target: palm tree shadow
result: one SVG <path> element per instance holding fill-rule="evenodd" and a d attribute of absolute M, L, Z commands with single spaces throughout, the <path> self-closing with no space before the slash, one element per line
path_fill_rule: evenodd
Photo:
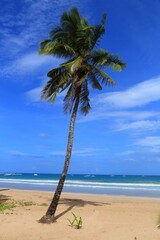
<path fill-rule="evenodd" d="M 55 221 L 64 215 L 68 212 L 72 210 L 72 208 L 76 205 L 71 205 L 73 206 L 70 206 L 65 210 L 59 214 L 54 217 Z"/>
<path fill-rule="evenodd" d="M 67 213 L 68 212 L 72 210 L 75 206 L 79 207 L 83 207 L 87 205 L 98 206 L 111 205 L 110 203 L 106 203 L 100 202 L 89 201 L 78 199 L 74 199 L 62 198 L 59 203 L 60 206 L 60 204 L 68 206 L 68 208 L 59 214 L 55 216 L 55 220 L 59 219 L 61 217 Z"/>

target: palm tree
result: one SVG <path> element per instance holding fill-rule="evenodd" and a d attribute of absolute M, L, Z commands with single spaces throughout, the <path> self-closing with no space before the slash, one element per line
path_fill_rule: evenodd
<path fill-rule="evenodd" d="M 48 72 L 49 79 L 42 91 L 42 98 L 50 101 L 54 101 L 58 93 L 60 93 L 65 90 L 67 95 L 64 98 L 64 113 L 71 113 L 68 141 L 64 166 L 57 188 L 54 194 L 53 199 L 45 215 L 40 220 L 40 222 L 47 223 L 53 222 L 55 219 L 55 214 L 60 197 L 66 177 L 71 157 L 72 147 L 73 143 L 74 127 L 78 109 L 79 109 L 82 114 L 86 115 L 91 108 L 90 105 L 88 83 L 95 89 L 102 90 L 101 84 L 108 85 L 113 85 L 116 83 L 101 69 L 110 67 L 117 71 L 120 71 L 127 65 L 120 60 L 119 56 L 111 54 L 107 51 L 103 49 L 97 49 L 97 46 L 101 37 L 105 31 L 104 27 L 106 19 L 106 14 L 103 15 L 101 22 L 102 23 L 95 26 L 90 26 L 86 18 L 80 16 L 76 6 L 69 11 L 62 14 L 59 26 L 54 27 L 50 33 L 50 39 L 42 41 L 40 44 L 40 54 L 51 55 L 65 59 L 67 60 L 57 68 L 55 68 Z"/>

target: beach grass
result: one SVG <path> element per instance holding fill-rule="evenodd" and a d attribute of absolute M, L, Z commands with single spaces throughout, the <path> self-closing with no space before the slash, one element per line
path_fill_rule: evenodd
<path fill-rule="evenodd" d="M 26 207 L 31 206 L 37 205 L 37 203 L 30 201 L 16 201 L 16 205 L 19 206 L 24 207 L 28 206 Z"/>
<path fill-rule="evenodd" d="M 12 212 L 8 212 L 7 210 L 13 210 L 13 208 L 20 207 L 38 206 L 48 206 L 48 204 L 47 203 L 43 203 L 39 204 L 35 202 L 31 201 L 27 201 L 19 200 L 17 201 L 12 199 L 12 200 L 7 199 L 10 201 L 3 203 L 1 203 L 0 206 L 0 214 L 6 214 L 4 213 L 8 214 Z M 0 195 L 0 199 L 5 197 L 6 198 L 8 197 L 4 195 Z"/>
<path fill-rule="evenodd" d="M 12 210 L 14 210 L 12 209 L 16 207 L 16 206 L 14 202 L 15 201 L 13 201 L 9 202 L 0 204 L 0 214 L 2 214 L 6 213 L 6 210 L 10 210 L 8 211 Z"/>
<path fill-rule="evenodd" d="M 69 223 L 70 226 L 75 228 L 78 229 L 82 228 L 82 224 L 83 222 L 81 217 L 76 216 L 76 214 L 72 212 L 73 218 L 72 220 L 68 219 L 67 219 Z"/>
<path fill-rule="evenodd" d="M 8 196 L 1 194 L 0 193 L 0 198 L 4 198 Z"/>

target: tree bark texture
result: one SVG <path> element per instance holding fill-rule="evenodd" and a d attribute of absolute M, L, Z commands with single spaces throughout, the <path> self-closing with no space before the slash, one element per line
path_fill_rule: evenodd
<path fill-rule="evenodd" d="M 75 122 L 78 108 L 79 102 L 79 97 L 77 97 L 72 113 L 70 121 L 70 124 L 68 138 L 68 142 L 67 147 L 65 160 L 63 170 L 58 184 L 51 203 L 47 211 L 45 216 L 42 217 L 39 221 L 39 222 L 44 223 L 50 223 L 55 221 L 55 217 L 54 219 L 55 214 L 59 201 L 63 188 L 64 184 L 67 174 L 70 161 L 71 157 L 73 143 L 74 129 Z"/>

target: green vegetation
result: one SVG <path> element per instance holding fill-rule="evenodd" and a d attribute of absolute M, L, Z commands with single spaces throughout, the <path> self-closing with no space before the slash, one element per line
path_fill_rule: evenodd
<path fill-rule="evenodd" d="M 8 198 L 8 196 L 1 194 L 0 195 L 0 199 L 3 198 Z"/>
<path fill-rule="evenodd" d="M 0 214 L 4 214 L 4 213 L 8 214 L 10 213 L 5 211 L 8 210 L 13 210 L 13 208 L 17 207 L 21 207 L 36 206 L 48 206 L 48 204 L 46 203 L 38 204 L 34 202 L 30 201 L 25 201 L 21 200 L 19 201 L 11 200 L 7 201 L 9 202 L 1 203 L 0 206 Z M 2 194 L 0 197 L 1 199 Z M 3 197 L 4 199 L 4 194 Z"/>
<path fill-rule="evenodd" d="M 39 204 L 39 206 L 48 206 L 48 204 L 46 203 L 41 203 L 43 204 Z"/>
<path fill-rule="evenodd" d="M 16 202 L 18 206 L 23 206 L 21 207 L 30 206 L 37 205 L 37 204 L 31 201 L 18 201 Z"/>
<path fill-rule="evenodd" d="M 11 202 L 9 202 L 0 204 L 0 214 L 5 214 L 3 213 L 7 210 L 11 210 L 16 207 L 15 202 L 13 201 Z"/>
<path fill-rule="evenodd" d="M 72 222 L 70 219 L 66 219 L 68 220 L 71 227 L 76 227 L 74 228 L 78 229 L 82 228 L 82 224 L 83 222 L 81 217 L 77 217 L 72 211 L 73 218 Z"/>

